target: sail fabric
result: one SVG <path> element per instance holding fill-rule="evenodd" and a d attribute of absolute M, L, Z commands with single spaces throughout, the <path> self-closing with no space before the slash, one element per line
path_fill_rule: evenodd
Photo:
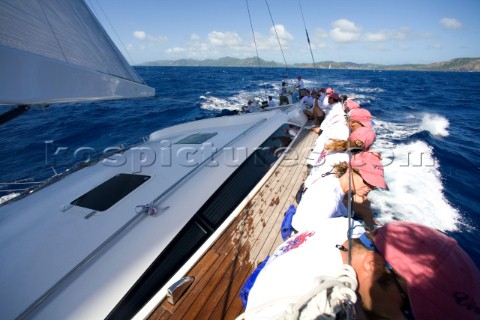
<path fill-rule="evenodd" d="M 51 63 L 62 64 L 61 71 L 56 71 L 59 75 L 68 74 L 64 66 L 100 73 L 99 78 L 105 75 L 137 83 L 143 84 L 141 79 L 127 62 L 108 36 L 103 28 L 83 0 L 1 0 L 0 5 L 0 57 L 3 61 L 2 72 L 6 69 L 11 73 L 15 73 L 18 71 L 7 64 L 10 58 L 14 60 L 8 63 L 19 63 L 23 66 L 29 68 L 44 64 L 45 66 L 38 68 L 43 73 L 51 69 L 55 70 Z M 59 100 L 87 100 L 87 96 L 69 97 L 64 93 L 60 93 L 58 98 L 52 97 L 54 101 Z M 90 90 L 87 94 L 93 95 L 93 99 L 109 98 L 107 93 L 105 97 Z M 118 92 L 118 85 L 113 92 L 109 92 L 112 98 L 121 98 L 122 93 Z M 14 81 L 17 74 L 9 74 L 9 79 L 1 79 L 1 86 L 4 82 Z M 133 90 L 140 91 L 140 97 L 146 93 L 141 90 Z M 153 89 L 145 91 L 151 95 Z M 116 83 L 109 83 L 110 88 Z M 18 70 L 19 74 L 25 70 Z"/>

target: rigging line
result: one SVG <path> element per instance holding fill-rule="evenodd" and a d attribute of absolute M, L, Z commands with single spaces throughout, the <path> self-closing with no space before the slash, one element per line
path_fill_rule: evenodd
<path fill-rule="evenodd" d="M 285 65 L 286 69 L 286 73 L 287 73 L 286 77 L 288 78 L 288 65 L 286 61 L 284 52 L 278 35 L 275 23 L 274 23 L 270 8 L 267 0 L 265 0 L 267 7 L 272 23 L 276 36 L 278 42 L 282 55 Z"/>
<path fill-rule="evenodd" d="M 42 11 L 44 17 L 47 22 L 50 29 L 53 35 L 54 35 L 55 41 L 59 50 L 60 50 L 65 62 L 68 63 L 70 63 L 70 61 L 68 61 L 67 57 L 64 51 L 62 46 L 61 46 L 56 33 L 45 11 L 44 7 L 41 2 L 37 2 L 40 7 Z"/>
<path fill-rule="evenodd" d="M 135 64 L 134 60 L 130 55 L 128 51 L 123 43 L 116 30 L 108 18 L 108 17 L 100 4 L 98 0 L 96 1 L 98 8 L 99 6 L 100 10 L 108 23 L 113 31 L 113 32 L 122 46 L 124 50 L 128 56 L 130 60 L 131 62 L 132 60 L 132 64 Z"/>
<path fill-rule="evenodd" d="M 298 2 L 300 9 L 304 26 L 306 34 L 307 40 L 309 47 L 314 68 L 316 76 L 318 77 L 317 73 L 317 69 L 311 46 L 311 44 L 307 29 L 306 24 L 304 17 L 303 10 L 301 5 L 300 0 L 298 0 Z"/>
<path fill-rule="evenodd" d="M 254 31 L 251 16 L 249 7 L 248 0 L 244 0 L 246 1 L 247 10 L 249 17 L 250 24 L 252 32 L 252 35 L 255 47 L 257 58 L 257 60 L 259 68 L 260 68 L 260 59 L 259 57 L 257 45 L 254 33 Z M 265 81 L 263 84 L 265 95 L 265 101 L 267 98 L 267 94 L 265 85 Z"/>
<path fill-rule="evenodd" d="M 351 166 L 352 153 L 350 139 L 347 139 L 347 149 L 349 162 L 348 163 L 348 181 L 349 185 L 347 199 L 348 233 L 348 244 L 347 263 L 351 266 L 351 258 L 352 236 L 353 231 L 352 224 L 352 220 L 353 216 L 352 211 L 352 192 L 351 188 L 353 177 L 353 170 Z M 347 111 L 346 117 L 346 121 L 348 128 L 349 138 L 351 134 L 350 120 L 350 116 Z"/>
<path fill-rule="evenodd" d="M 98 0 L 96 2 L 96 3 L 109 25 L 122 47 L 125 53 L 128 57 L 131 62 L 131 64 L 127 61 L 128 65 L 134 65 L 136 64 L 134 60 L 125 46 L 113 25 L 110 21 L 107 15 L 100 4 Z M 95 6 L 93 6 L 90 0 L 89 1 L 91 10 L 95 10 Z M 139 76 L 141 83 L 146 84 L 144 80 L 140 77 Z M 120 56 L 120 61 L 125 60 L 125 58 L 121 57 Z M 99 16 L 95 11 L 95 17 L 99 17 Z M 113 46 L 113 40 L 109 41 Z M 102 29 L 104 29 L 102 25 L 98 22 L 100 25 Z M 130 73 L 127 69 L 127 73 L 130 74 Z M 119 51 L 118 48 L 117 50 L 113 50 L 115 51 Z M 98 18 L 95 19 L 98 20 Z"/>

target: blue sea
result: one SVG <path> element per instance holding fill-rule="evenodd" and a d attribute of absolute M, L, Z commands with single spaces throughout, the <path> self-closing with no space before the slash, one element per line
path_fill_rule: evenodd
<path fill-rule="evenodd" d="M 151 132 L 173 125 L 202 118 L 220 116 L 240 107 L 252 96 L 265 101 L 268 95 L 275 95 L 283 79 L 293 84 L 297 76 L 302 75 L 308 88 L 331 87 L 341 94 L 355 97 L 374 117 L 377 139 L 372 149 L 382 154 L 389 191 L 372 191 L 370 195 L 377 220 L 383 223 L 393 220 L 406 220 L 425 224 L 443 231 L 455 238 L 480 268 L 480 198 L 477 194 L 480 178 L 480 144 L 478 132 L 480 73 L 387 71 L 327 70 L 280 68 L 168 67 L 136 67 L 137 71 L 147 84 L 156 89 L 156 96 L 152 98 L 51 105 L 47 107 L 34 107 L 25 114 L 0 127 L 1 154 L 0 161 L 0 197 L 9 197 L 20 189 L 32 186 L 83 161 L 100 157 L 108 147 L 139 145 Z M 0 111 L 5 112 L 9 108 L 1 106 Z"/>

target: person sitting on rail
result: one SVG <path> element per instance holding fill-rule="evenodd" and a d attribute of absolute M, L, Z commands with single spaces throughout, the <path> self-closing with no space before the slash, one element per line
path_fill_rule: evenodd
<path fill-rule="evenodd" d="M 277 106 L 277 102 L 275 100 L 274 101 L 272 96 L 268 96 L 268 107 L 271 108 L 275 107 Z"/>
<path fill-rule="evenodd" d="M 355 222 L 346 218 L 326 219 L 319 227 L 302 230 L 279 246 L 256 273 L 256 280 L 247 282 L 249 291 L 242 289 L 242 297 L 246 310 L 238 319 L 306 318 L 313 319 L 324 315 L 336 319 L 335 311 L 326 309 L 329 305 L 347 298 L 347 305 L 355 305 L 357 319 L 458 319 L 475 320 L 480 316 L 480 272 L 473 261 L 454 239 L 430 227 L 411 222 L 390 222 L 372 232 L 366 232 Z M 343 273 L 342 281 L 337 281 L 339 270 Z"/>
<path fill-rule="evenodd" d="M 353 154 L 349 162 L 341 162 L 334 164 L 332 170 L 320 175 L 316 175 L 316 179 L 311 179 L 303 187 L 303 193 L 291 223 L 294 230 L 300 230 L 321 225 L 325 219 L 330 218 L 345 216 L 347 215 L 347 208 L 343 202 L 345 194 L 350 190 L 354 194 L 360 197 L 367 196 L 369 192 L 377 188 L 388 189 L 387 185 L 384 179 L 384 170 L 378 154 L 368 151 Z M 367 222 L 371 225 L 374 217 L 368 216 L 360 216 L 356 217 Z"/>
<path fill-rule="evenodd" d="M 311 95 L 313 99 L 313 106 L 310 108 L 302 110 L 309 120 L 314 120 L 314 126 L 318 127 L 323 121 L 325 117 L 325 113 L 323 111 L 320 107 L 319 102 L 320 104 L 320 94 L 315 92 L 314 90 L 313 90 Z"/>

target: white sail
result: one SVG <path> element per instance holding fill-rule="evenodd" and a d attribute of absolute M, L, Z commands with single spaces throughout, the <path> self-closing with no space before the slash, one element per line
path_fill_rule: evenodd
<path fill-rule="evenodd" d="M 126 61 L 83 0 L 1 0 L 0 8 L 0 104 L 28 104 L 125 98 L 151 96 L 155 93 L 153 88 L 146 86 L 130 65 Z"/>

